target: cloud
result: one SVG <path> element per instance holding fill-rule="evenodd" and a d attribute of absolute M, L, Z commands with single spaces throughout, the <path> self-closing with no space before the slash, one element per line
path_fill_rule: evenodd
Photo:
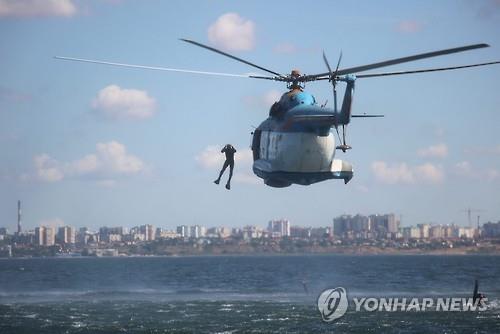
<path fill-rule="evenodd" d="M 76 14 L 77 9 L 72 0 L 0 0 L 0 17 L 48 17 L 53 16 L 66 17 L 70 17 Z"/>
<path fill-rule="evenodd" d="M 34 162 L 38 179 L 42 181 L 49 182 L 54 182 L 62 180 L 64 178 L 64 174 L 59 165 L 59 162 L 52 158 L 46 154 L 42 154 L 34 157 Z"/>
<path fill-rule="evenodd" d="M 279 54 L 286 54 L 286 55 L 298 53 L 316 53 L 321 52 L 321 48 L 315 47 L 299 47 L 296 45 L 292 43 L 287 42 L 283 42 L 283 43 L 278 44 L 273 47 L 273 52 Z"/>
<path fill-rule="evenodd" d="M 398 23 L 396 27 L 396 31 L 403 33 L 415 33 L 420 31 L 424 28 L 422 23 L 415 20 L 405 20 L 398 22 Z"/>
<path fill-rule="evenodd" d="M 98 158 L 95 154 L 90 154 L 78 160 L 72 162 L 68 165 L 69 169 L 72 173 L 79 174 L 83 174 L 90 173 L 96 170 L 100 167 L 100 162 Z"/>
<path fill-rule="evenodd" d="M 270 106 L 275 102 L 279 101 L 283 93 L 276 90 L 271 90 L 265 94 L 262 101 L 263 101 L 266 106 Z"/>
<path fill-rule="evenodd" d="M 108 188 L 114 187 L 116 184 L 116 180 L 108 179 L 104 179 L 106 180 L 100 180 L 96 182 L 97 184 L 97 185 Z"/>
<path fill-rule="evenodd" d="M 276 90 L 271 90 L 262 95 L 251 95 L 253 96 L 248 95 L 243 97 L 243 103 L 249 107 L 256 108 L 264 108 L 269 109 L 273 103 L 280 100 L 282 93 Z"/>
<path fill-rule="evenodd" d="M 253 153 L 251 149 L 249 148 L 244 148 L 246 149 L 241 149 L 236 153 L 235 157 L 235 161 L 242 165 L 247 166 L 251 166 L 253 163 Z"/>
<path fill-rule="evenodd" d="M 245 19 L 241 17 L 236 13 L 226 13 L 218 18 L 208 29 L 208 38 L 211 43 L 226 50 L 230 50 L 237 51 L 242 50 L 244 51 L 253 49 L 255 45 L 255 24 L 250 20 Z"/>
<path fill-rule="evenodd" d="M 239 149 L 235 155 L 235 169 L 233 179 L 235 182 L 249 184 L 259 184 L 263 181 L 257 177 L 251 171 L 253 160 L 253 154 L 251 149 L 247 148 L 245 149 Z M 195 157 L 195 160 L 201 168 L 209 170 L 218 171 L 222 168 L 226 156 L 220 152 L 223 145 L 209 145 Z"/>
<path fill-rule="evenodd" d="M 407 164 L 403 163 L 394 165 L 389 167 L 386 162 L 380 161 L 376 161 L 371 164 L 372 170 L 375 174 L 376 178 L 380 181 L 384 183 L 392 184 L 401 183 L 412 183 L 415 181 L 413 173 Z"/>
<path fill-rule="evenodd" d="M 456 163 L 454 167 L 454 172 L 459 175 L 462 176 L 467 176 L 471 175 L 472 171 L 472 168 L 470 162 L 466 161 L 461 161 L 463 162 Z"/>
<path fill-rule="evenodd" d="M 444 179 L 444 173 L 441 166 L 436 166 L 430 163 L 426 163 L 418 166 L 411 166 L 405 163 L 398 163 L 390 165 L 383 161 L 374 161 L 371 166 L 373 172 L 376 178 L 380 182 L 390 184 L 412 184 L 420 182 L 435 183 L 441 183 Z"/>
<path fill-rule="evenodd" d="M 243 184 L 248 184 L 252 185 L 261 184 L 263 183 L 263 180 L 258 177 L 252 172 L 239 172 L 235 173 L 234 178 L 233 178 L 235 182 Z"/>
<path fill-rule="evenodd" d="M 371 190 L 366 186 L 364 185 L 357 185 L 356 184 L 355 189 L 358 191 L 362 193 L 367 193 Z"/>
<path fill-rule="evenodd" d="M 417 152 L 418 156 L 423 157 L 428 157 L 445 158 L 448 154 L 448 148 L 446 144 L 442 143 L 441 144 L 433 145 L 426 148 L 420 149 Z"/>
<path fill-rule="evenodd" d="M 32 96 L 28 94 L 20 92 L 4 87 L 0 86 L 0 101 L 12 102 L 15 103 L 27 102 L 31 100 L 32 100 Z"/>
<path fill-rule="evenodd" d="M 453 172 L 459 177 L 471 179 L 475 180 L 492 181 L 500 179 L 500 170 L 493 168 L 487 168 L 483 169 L 475 167 L 468 161 L 457 162 L 453 167 Z"/>
<path fill-rule="evenodd" d="M 500 171 L 496 169 L 491 168 L 486 170 L 485 175 L 488 180 L 495 180 L 500 178 Z"/>
<path fill-rule="evenodd" d="M 117 173 L 120 174 L 133 174 L 138 173 L 144 170 L 144 163 L 138 158 L 132 155 L 127 154 L 125 146 L 118 142 L 113 141 L 106 143 L 99 143 L 96 145 L 97 149 L 97 157 L 103 171 L 113 174 Z"/>
<path fill-rule="evenodd" d="M 273 52 L 277 53 L 286 54 L 291 54 L 299 52 L 297 46 L 291 43 L 288 43 L 284 42 L 286 43 L 281 43 L 277 45 L 273 48 Z"/>
<path fill-rule="evenodd" d="M 209 169 L 220 168 L 224 162 L 224 158 L 220 151 L 222 146 L 218 145 L 211 145 L 206 147 L 203 151 L 196 156 L 195 159 L 199 165 L 205 169 Z"/>
<path fill-rule="evenodd" d="M 100 184 L 108 186 L 114 184 L 114 180 L 109 178 L 121 175 L 130 175 L 139 173 L 145 171 L 145 165 L 143 161 L 134 155 L 128 154 L 124 145 L 116 141 L 111 141 L 106 143 L 98 143 L 96 146 L 96 153 L 85 155 L 83 158 L 68 162 L 62 162 L 55 159 L 46 154 L 41 154 L 34 157 L 34 162 L 36 173 L 36 178 L 41 181 L 48 182 L 56 182 L 68 178 L 90 177 L 99 179 Z"/>
<path fill-rule="evenodd" d="M 466 148 L 464 151 L 465 153 L 470 154 L 489 155 L 500 155 L 500 144 L 492 147 L 480 147 Z"/>
<path fill-rule="evenodd" d="M 477 16 L 481 19 L 494 19 L 500 12 L 500 0 L 487 0 L 489 1 L 475 2 L 471 2 L 475 5 L 479 4 L 479 8 L 477 10 Z"/>
<path fill-rule="evenodd" d="M 442 169 L 441 166 L 436 166 L 430 163 L 425 163 L 425 164 L 417 166 L 414 169 L 415 174 L 417 178 L 426 181 L 430 183 L 441 183 L 444 179 L 444 174 Z"/>
<path fill-rule="evenodd" d="M 224 145 L 209 145 L 200 153 L 195 157 L 195 161 L 204 169 L 217 169 L 221 168 L 225 160 L 225 155 L 220 152 Z M 235 156 L 235 163 L 247 166 L 253 164 L 253 154 L 251 148 L 247 148 L 242 150 L 238 148 Z"/>
<path fill-rule="evenodd" d="M 113 119 L 117 119 L 140 120 L 152 117 L 156 108 L 156 102 L 154 98 L 150 97 L 146 91 L 134 89 L 123 89 L 116 85 L 109 85 L 98 92 L 97 96 L 92 102 L 92 106 L 95 110 L 99 111 L 108 118 Z"/>

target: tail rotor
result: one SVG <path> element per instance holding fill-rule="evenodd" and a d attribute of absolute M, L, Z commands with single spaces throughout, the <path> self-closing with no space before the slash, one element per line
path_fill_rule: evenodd
<path fill-rule="evenodd" d="M 325 53 L 323 50 L 323 59 L 326 66 L 329 72 L 328 76 L 328 81 L 332 83 L 334 102 L 334 109 L 335 113 L 338 113 L 337 100 L 337 95 L 336 84 L 339 79 L 337 75 L 341 61 L 342 57 L 342 50 L 340 53 L 338 61 L 334 72 L 332 70 Z M 339 140 L 342 144 L 335 148 L 340 149 L 345 153 L 349 149 L 352 147 L 346 144 L 346 126 L 344 123 L 342 126 L 342 139 L 341 139 L 338 127 L 338 124 L 335 124 L 335 127 Z"/>
<path fill-rule="evenodd" d="M 328 60 L 324 51 L 323 52 L 323 59 L 327 67 L 329 72 L 329 76 L 328 81 L 332 83 L 334 99 L 334 104 L 335 112 L 337 112 L 337 98 L 336 83 L 338 79 L 337 76 L 338 71 L 342 57 L 342 52 L 341 50 L 340 55 L 334 73 L 332 70 L 329 64 Z"/>

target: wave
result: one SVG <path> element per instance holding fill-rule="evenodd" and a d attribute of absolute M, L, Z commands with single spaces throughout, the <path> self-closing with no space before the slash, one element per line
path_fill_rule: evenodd
<path fill-rule="evenodd" d="M 0 304 L 77 301 L 88 302 L 99 301 L 103 302 L 110 301 L 120 301 L 124 300 L 152 302 L 199 301 L 247 301 L 315 303 L 318 296 L 323 289 L 310 287 L 308 294 L 299 290 L 287 292 L 268 289 L 252 289 L 242 290 L 211 288 L 156 288 L 130 287 L 119 287 L 111 289 L 107 288 L 79 290 L 75 289 L 67 290 L 60 289 L 23 291 L 0 291 Z M 390 291 L 356 290 L 351 292 L 348 288 L 347 293 L 350 300 L 354 298 L 401 298 L 416 297 L 421 298 L 428 297 L 432 298 L 443 297 L 470 297 L 471 293 L 467 291 L 446 292 L 433 290 L 416 292 L 408 290 Z M 491 294 L 488 304 L 495 309 L 499 308 L 499 301 L 496 294 Z"/>
<path fill-rule="evenodd" d="M 95 300 L 104 301 L 122 300 L 149 301 L 198 301 L 247 300 L 279 302 L 297 301 L 305 298 L 310 299 L 311 295 L 307 295 L 303 293 L 261 292 L 254 292 L 248 291 L 242 292 L 218 289 L 181 289 L 177 290 L 169 289 L 153 289 L 136 288 L 132 289 L 98 290 L 60 290 L 38 291 L 22 291 L 0 292 L 0 304 L 10 303 L 63 301 L 91 301 Z"/>

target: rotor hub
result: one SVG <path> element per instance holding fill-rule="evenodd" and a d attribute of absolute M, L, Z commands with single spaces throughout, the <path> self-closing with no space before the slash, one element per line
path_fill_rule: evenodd
<path fill-rule="evenodd" d="M 296 69 L 294 69 L 291 71 L 291 75 L 289 75 L 293 78 L 297 78 L 301 76 L 300 70 Z"/>

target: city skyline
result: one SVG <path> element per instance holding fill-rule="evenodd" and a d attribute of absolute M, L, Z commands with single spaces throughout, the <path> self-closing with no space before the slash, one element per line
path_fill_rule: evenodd
<path fill-rule="evenodd" d="M 37 233 L 37 229 L 42 228 L 50 228 L 57 230 L 68 228 L 89 231 L 93 230 L 101 232 L 102 229 L 119 230 L 119 234 L 127 234 L 136 229 L 143 228 L 149 226 L 154 229 L 169 232 L 175 232 L 182 236 L 199 235 L 199 227 L 205 232 L 209 229 L 219 228 L 233 230 L 243 229 L 247 227 L 266 229 L 272 231 L 280 231 L 280 234 L 289 235 L 291 229 L 296 228 L 304 229 L 327 228 L 335 228 L 336 223 L 344 224 L 352 221 L 354 225 L 358 226 L 358 230 L 369 230 L 366 226 L 371 225 L 376 226 L 382 223 L 386 226 L 387 232 L 392 233 L 408 228 L 427 226 L 455 226 L 458 228 L 466 228 L 479 229 L 483 224 L 500 222 L 500 219 L 496 220 L 482 222 L 478 221 L 474 222 L 470 221 L 470 224 L 459 224 L 452 222 L 447 223 L 434 221 L 422 222 L 406 225 L 401 223 L 401 216 L 394 213 L 348 214 L 344 214 L 331 218 L 329 224 L 319 226 L 294 224 L 288 219 L 283 217 L 269 219 L 265 222 L 255 222 L 251 224 L 226 226 L 221 224 L 204 225 L 196 223 L 189 225 L 184 224 L 176 225 L 156 225 L 145 223 L 141 223 L 131 226 L 126 226 L 118 224 L 98 225 L 97 227 L 89 229 L 89 225 L 81 226 L 72 225 L 61 221 L 56 223 L 42 223 L 30 229 L 21 230 L 17 224 L 17 231 L 12 235 L 18 235 L 30 233 Z M 9 225 L 0 225 L 0 227 L 3 231 L 10 232 Z M 273 224 L 278 224 L 278 229 L 276 230 Z M 153 232 L 140 232 L 149 235 Z M 283 222 L 286 222 L 286 227 L 282 227 Z M 283 234 L 283 229 L 289 232 Z M 464 212 L 471 211 L 470 209 Z"/>
<path fill-rule="evenodd" d="M 21 226 L 21 200 L 17 200 L 17 205 L 16 209 L 17 215 L 16 222 L 11 224 L 0 222 L 0 226 L 12 231 L 17 230 L 17 233 L 28 230 L 34 231 L 38 227 L 43 226 L 57 228 L 65 226 L 71 226 L 81 228 L 87 228 L 90 226 L 94 226 L 98 228 L 105 226 L 111 227 L 120 226 L 127 228 L 131 228 L 148 223 L 140 222 L 131 225 L 111 224 L 99 225 L 99 223 L 93 223 L 81 226 L 72 224 L 59 219 L 48 221 L 42 221 L 35 225 L 29 224 L 27 229 L 23 223 Z M 463 212 L 465 217 L 463 222 L 453 222 L 455 221 L 442 222 L 434 220 L 416 222 L 409 224 L 404 224 L 402 215 L 394 213 L 390 213 L 401 227 L 409 227 L 421 224 L 446 225 L 455 225 L 463 227 L 476 227 L 484 223 L 500 221 L 500 219 L 486 220 L 480 220 L 480 214 L 472 216 L 473 213 L 479 213 L 483 211 L 470 208 L 466 208 Z M 388 213 L 371 213 L 365 214 L 357 212 L 358 213 L 344 213 L 336 217 L 331 217 L 330 220 L 345 216 L 367 216 L 384 216 Z M 260 226 L 259 224 L 265 225 L 268 222 L 283 220 L 290 221 L 285 217 L 268 218 L 266 222 L 255 222 L 244 225 Z M 163 224 L 157 226 L 174 229 L 180 226 L 195 226 L 201 224 L 196 222 L 191 224 Z M 295 225 L 293 226 L 314 227 L 323 227 L 326 225 L 316 225 L 306 224 L 304 225 Z M 241 226 L 232 224 L 226 226 L 233 228 Z M 223 226 L 223 224 L 213 224 L 209 226 Z M 24 229 L 20 228 L 24 225 Z"/>
<path fill-rule="evenodd" d="M 102 242 L 110 244 L 125 242 L 146 242 L 158 239 L 187 238 L 227 238 L 242 235 L 244 239 L 265 238 L 278 238 L 289 237 L 293 238 L 330 237 L 342 239 L 422 239 L 463 238 L 472 239 L 480 237 L 483 230 L 490 237 L 498 237 L 500 233 L 500 222 L 488 222 L 481 226 L 461 226 L 454 224 L 439 224 L 425 223 L 408 226 L 401 226 L 395 215 L 391 214 L 373 214 L 368 216 L 358 215 L 344 215 L 333 218 L 331 226 L 316 227 L 292 225 L 289 220 L 283 219 L 268 221 L 267 228 L 257 225 L 250 225 L 234 227 L 219 226 L 185 225 L 180 225 L 173 229 L 167 229 L 147 224 L 132 227 L 116 226 L 102 226 L 93 232 L 88 227 L 60 226 L 39 226 L 32 230 L 17 232 L 11 235 L 6 227 L 0 227 L 1 240 L 8 236 L 13 237 L 16 243 L 49 246 L 69 244 L 88 244 L 89 239 L 95 239 L 91 242 L 98 244 Z"/>
<path fill-rule="evenodd" d="M 500 121 L 498 85 L 500 66 L 356 81 L 353 113 L 384 114 L 385 118 L 373 120 L 354 120 L 348 129 L 348 141 L 354 148 L 347 153 L 337 152 L 337 157 L 353 164 L 355 174 L 349 185 L 334 181 L 275 190 L 265 186 L 252 172 L 250 131 L 268 116 L 269 107 L 287 89 L 278 83 L 237 78 L 216 78 L 185 74 L 156 72 L 54 60 L 55 55 L 205 71 L 236 73 L 254 72 L 252 68 L 178 41 L 182 37 L 214 46 L 284 74 L 297 67 L 304 73 L 324 73 L 323 49 L 333 64 L 342 50 L 342 68 L 429 51 L 484 42 L 492 47 L 388 68 L 393 71 L 469 64 L 500 60 L 500 37 L 498 33 L 499 3 L 487 0 L 474 2 L 443 1 L 438 3 L 385 1 L 362 3 L 319 1 L 309 5 L 311 16 L 296 10 L 279 15 L 291 2 L 278 1 L 266 4 L 266 12 L 259 5 L 242 1 L 197 3 L 193 12 L 193 2 L 63 1 L 45 5 L 35 1 L 24 7 L 2 2 L 0 14 L 0 41 L 5 47 L 0 58 L 0 223 L 15 231 L 17 199 L 23 199 L 22 229 L 32 229 L 43 224 L 84 226 L 152 224 L 158 226 L 196 225 L 249 225 L 284 216 L 297 225 L 328 226 L 332 218 L 346 213 L 397 212 L 406 226 L 426 222 L 468 224 L 467 208 L 481 211 L 472 215 L 473 224 L 479 214 L 482 221 L 496 221 L 500 215 L 500 142 L 496 135 Z M 221 147 L 228 142 L 237 148 L 234 180 L 231 191 L 213 185 L 222 162 Z M 324 82 L 309 83 L 306 88 L 321 103 L 333 104 L 331 87 Z"/>
<path fill-rule="evenodd" d="M 471 227 L 464 227 L 453 224 L 418 224 L 414 226 L 401 226 L 395 215 L 391 213 L 382 215 L 344 215 L 334 218 L 330 226 L 314 227 L 292 225 L 288 219 L 269 220 L 267 228 L 254 225 L 234 227 L 221 226 L 181 225 L 172 230 L 147 224 L 129 228 L 121 226 L 103 226 L 96 230 L 91 230 L 86 227 L 63 226 L 59 227 L 39 226 L 34 230 L 11 234 L 6 228 L 0 227 L 0 257 L 79 256 L 105 256 L 215 254 L 232 254 L 319 252 L 342 253 L 346 251 L 356 253 L 361 251 L 372 254 L 412 250 L 426 252 L 430 251 L 447 252 L 447 249 L 456 249 L 460 252 L 485 253 L 498 252 L 497 241 L 500 236 L 500 221 L 495 223 L 489 222 L 481 226 Z"/>

